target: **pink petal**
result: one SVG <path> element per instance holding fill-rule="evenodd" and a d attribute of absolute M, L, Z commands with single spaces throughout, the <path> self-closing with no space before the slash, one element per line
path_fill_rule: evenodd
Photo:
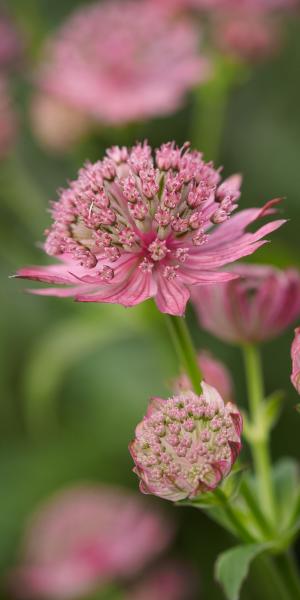
<path fill-rule="evenodd" d="M 156 292 L 156 285 L 151 273 L 146 273 L 137 267 L 134 271 L 132 276 L 128 278 L 124 281 L 117 285 L 111 284 L 96 290 L 95 293 L 89 294 L 76 294 L 76 300 L 82 302 L 94 302 L 115 303 L 119 303 L 124 306 L 129 307 L 137 304 L 154 296 Z"/>
<path fill-rule="evenodd" d="M 185 312 L 186 306 L 191 294 L 187 288 L 176 280 L 168 280 L 159 273 L 157 280 L 157 292 L 155 298 L 158 309 L 162 312 L 177 316 L 183 316 Z"/>

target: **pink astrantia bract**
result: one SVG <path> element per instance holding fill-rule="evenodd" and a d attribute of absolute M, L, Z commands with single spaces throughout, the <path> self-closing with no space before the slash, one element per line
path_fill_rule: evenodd
<path fill-rule="evenodd" d="M 215 358 L 212 354 L 204 350 L 203 350 L 198 353 L 198 363 L 204 379 L 206 383 L 216 388 L 219 393 L 225 402 L 232 401 L 233 399 L 233 382 L 229 371 L 223 363 Z M 191 383 L 187 375 L 184 372 L 175 382 L 173 388 L 176 393 L 191 389 Z"/>
<path fill-rule="evenodd" d="M 29 523 L 23 544 L 21 563 L 11 574 L 9 584 L 14 596 L 21 598 L 53 599 L 59 600 L 82 597 L 116 579 L 133 577 L 141 570 L 169 544 L 173 535 L 173 528 L 166 517 L 143 502 L 142 498 L 123 489 L 110 486 L 91 486 L 83 485 L 73 487 L 60 492 L 45 504 L 33 517 Z"/>
<path fill-rule="evenodd" d="M 299 327 L 295 329 L 295 336 L 292 345 L 291 349 L 292 365 L 292 371 L 291 380 L 296 390 L 300 395 L 300 329 Z"/>
<path fill-rule="evenodd" d="M 155 158 L 147 142 L 130 148 L 111 147 L 104 159 L 81 169 L 78 178 L 66 189 L 61 191 L 59 201 L 53 204 L 52 213 L 54 222 L 47 234 L 45 249 L 48 254 L 60 258 L 61 263 L 45 267 L 30 267 L 21 269 L 17 275 L 25 278 L 57 284 L 67 284 L 65 288 L 50 288 L 33 291 L 42 295 L 73 296 L 77 301 L 118 303 L 125 306 L 133 306 L 153 296 L 160 311 L 174 315 L 183 315 L 190 293 L 190 285 L 224 282 L 237 276 L 232 273 L 220 271 L 221 267 L 242 257 L 251 254 L 265 242 L 262 238 L 282 225 L 283 220 L 268 222 L 253 233 L 244 230 L 261 217 L 273 213 L 272 202 L 259 209 L 247 209 L 229 219 L 239 200 L 241 177 L 234 176 L 222 182 L 220 172 L 210 163 L 205 163 L 200 152 L 190 152 L 188 145 L 180 149 L 173 143 L 164 144 L 155 151 Z"/>
<path fill-rule="evenodd" d="M 11 68 L 20 58 L 23 47 L 23 41 L 21 37 L 20 33 L 12 20 L 7 14 L 0 11 L 0 70 Z"/>
<path fill-rule="evenodd" d="M 154 3 L 137 0 L 104 0 L 79 9 L 65 22 L 54 37 L 49 40 L 37 77 L 37 84 L 40 90 L 49 94 L 100 123 L 118 125 L 170 113 L 178 108 L 181 104 L 186 93 L 190 88 L 207 78 L 209 71 L 207 59 L 203 58 L 199 51 L 199 31 L 189 16 L 178 20 L 162 7 Z"/>
<path fill-rule="evenodd" d="M 135 473 L 140 477 L 140 488 L 143 493 L 155 495 L 173 501 L 196 497 L 204 492 L 213 490 L 230 471 L 241 449 L 242 418 L 236 406 L 230 403 L 225 404 L 216 389 L 202 381 L 203 394 L 199 396 L 190 391 L 168 399 L 154 398 L 150 403 L 146 415 L 135 431 L 135 438 L 130 445 L 130 452 L 135 463 Z"/>
<path fill-rule="evenodd" d="M 224 341 L 235 343 L 260 342 L 268 340 L 282 333 L 300 314 L 300 273 L 295 269 L 280 270 L 269 266 L 245 264 L 232 266 L 232 272 L 239 275 L 239 279 L 217 286 L 216 285 L 193 288 L 193 303 L 199 318 L 201 326 Z"/>

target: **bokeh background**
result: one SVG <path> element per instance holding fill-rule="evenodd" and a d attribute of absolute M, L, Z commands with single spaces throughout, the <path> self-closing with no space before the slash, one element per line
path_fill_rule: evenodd
<path fill-rule="evenodd" d="M 193 94 L 189 95 L 183 108 L 171 116 L 142 123 L 132 130 L 99 130 L 69 152 L 61 155 L 45 151 L 32 135 L 28 113 L 32 91 L 31 72 L 43 39 L 83 0 L 8 0 L 5 6 L 16 20 L 24 38 L 25 54 L 20 67 L 10 78 L 19 122 L 19 133 L 13 151 L 0 165 L 1 338 L 0 383 L 0 545 L 1 597 L 7 599 L 6 574 L 17 559 L 20 540 L 27 516 L 52 492 L 71 482 L 88 481 L 115 483 L 137 491 L 138 485 L 127 448 L 136 424 L 143 415 L 150 395 L 168 395 L 170 381 L 177 371 L 176 361 L 161 318 L 150 302 L 131 310 L 107 305 L 80 305 L 68 300 L 35 297 L 24 293 L 24 282 L 8 279 L 21 265 L 41 263 L 45 259 L 38 246 L 44 229 L 49 224 L 48 203 L 67 179 L 73 178 L 84 160 L 101 157 L 107 144 L 133 143 L 137 137 L 146 138 L 155 146 L 171 138 L 180 144 L 191 136 L 195 108 Z M 247 71 L 240 84 L 233 89 L 228 103 L 219 159 L 226 174 L 239 171 L 244 175 L 242 206 L 258 205 L 276 196 L 286 197 L 280 210 L 289 220 L 287 225 L 274 235 L 271 243 L 255 254 L 255 260 L 284 266 L 292 264 L 300 267 L 299 223 L 300 213 L 299 191 L 300 187 L 300 20 L 292 19 L 286 27 L 284 46 L 277 55 Z M 222 592 L 213 580 L 213 562 L 218 553 L 232 543 L 231 538 L 199 512 L 163 504 L 178 524 L 178 533 L 170 555 L 190 561 L 199 575 L 199 590 L 195 597 L 214 600 L 223 598 Z M 294 409 L 297 397 L 290 384 L 290 346 L 292 335 L 291 331 L 273 343 L 265 344 L 263 350 L 267 391 L 286 389 L 283 417 L 273 433 L 273 457 L 289 455 L 300 458 L 299 437 L 300 417 Z M 187 318 L 197 345 L 208 348 L 227 364 L 234 377 L 237 401 L 244 406 L 246 400 L 241 356 L 236 348 L 228 347 L 200 331 L 190 308 Z M 248 585 L 242 598 L 261 597 Z"/>

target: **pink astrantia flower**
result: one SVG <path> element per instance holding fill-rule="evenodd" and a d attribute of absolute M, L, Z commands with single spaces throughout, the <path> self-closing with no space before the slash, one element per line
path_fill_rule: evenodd
<path fill-rule="evenodd" d="M 126 596 L 126 600 L 188 600 L 195 597 L 196 587 L 196 581 L 193 571 L 186 564 L 173 560 L 160 565 L 144 576 L 130 591 Z"/>
<path fill-rule="evenodd" d="M 71 16 L 47 45 L 44 60 L 40 67 L 36 83 L 43 92 L 51 94 L 61 101 L 85 114 L 96 122 L 118 125 L 172 112 L 181 104 L 185 94 L 189 89 L 207 77 L 209 72 L 207 60 L 199 55 L 199 33 L 192 20 L 188 17 L 177 20 L 158 4 L 136 0 L 106 0 L 79 9 Z"/>
<path fill-rule="evenodd" d="M 224 364 L 209 353 L 203 349 L 198 355 L 198 363 L 204 379 L 206 383 L 216 388 L 219 393 L 225 402 L 232 401 L 233 399 L 233 382 L 229 371 Z M 191 383 L 187 375 L 184 373 L 175 381 L 174 390 L 176 393 L 191 389 Z"/>
<path fill-rule="evenodd" d="M 143 502 L 142 498 L 119 488 L 100 486 L 77 486 L 61 492 L 52 498 L 31 520 L 24 540 L 21 566 L 15 569 L 10 578 L 11 588 L 16 597 L 59 600 L 83 596 L 115 579 L 135 576 L 145 565 L 162 551 L 171 541 L 173 529 L 166 517 Z"/>
<path fill-rule="evenodd" d="M 246 228 L 259 218 L 273 213 L 272 202 L 261 209 L 246 209 L 230 219 L 230 215 L 236 207 L 240 192 L 240 176 L 234 176 L 221 183 L 220 171 L 215 169 L 212 163 L 205 163 L 200 152 L 191 152 L 186 144 L 181 150 L 172 143 L 164 144 L 157 150 L 153 160 L 150 147 L 145 143 L 129 148 L 111 147 L 104 159 L 81 169 L 77 180 L 71 182 L 70 187 L 61 192 L 59 201 L 54 204 L 52 211 L 54 222 L 47 235 L 45 249 L 48 254 L 59 257 L 62 263 L 44 267 L 32 267 L 20 269 L 18 276 L 56 284 L 67 284 L 66 288 L 50 288 L 34 292 L 45 295 L 72 296 L 78 301 L 118 303 L 125 306 L 133 306 L 153 296 L 160 311 L 175 315 L 183 315 L 190 293 L 189 287 L 195 284 L 216 283 L 230 280 L 237 275 L 219 270 L 223 266 L 243 256 L 251 254 L 265 242 L 262 238 L 279 227 L 285 221 L 277 220 L 265 224 L 254 233 L 246 232 Z"/>
<path fill-rule="evenodd" d="M 17 131 L 17 117 L 13 108 L 8 84 L 5 78 L 0 75 L 0 160 L 4 159 L 9 153 L 15 140 Z"/>
<path fill-rule="evenodd" d="M 295 336 L 292 345 L 291 349 L 292 365 L 292 371 L 291 380 L 296 390 L 300 395 L 300 329 L 299 327 L 295 329 Z"/>
<path fill-rule="evenodd" d="M 162 498 L 174 501 L 197 497 L 203 492 L 213 490 L 230 471 L 241 449 L 242 418 L 237 408 L 231 403 L 225 404 L 216 389 L 202 381 L 203 394 L 199 396 L 190 391 L 168 399 L 155 398 L 151 401 L 144 419 L 136 428 L 135 437 L 130 446 L 130 452 L 136 465 L 134 470 L 140 479 L 140 488 L 143 493 L 156 495 Z"/>
<path fill-rule="evenodd" d="M 219 286 L 213 285 L 193 288 L 193 302 L 202 326 L 210 332 L 225 341 L 236 343 L 259 342 L 271 339 L 285 330 L 300 314 L 300 273 L 294 269 L 281 270 L 268 266 L 239 264 L 231 268 L 232 272 L 239 275 L 239 279 Z"/>

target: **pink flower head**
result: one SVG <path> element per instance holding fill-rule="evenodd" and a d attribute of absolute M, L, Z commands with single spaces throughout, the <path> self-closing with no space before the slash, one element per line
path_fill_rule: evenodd
<path fill-rule="evenodd" d="M 61 191 L 60 198 L 52 210 L 54 222 L 47 234 L 45 249 L 48 254 L 59 257 L 62 263 L 44 267 L 22 268 L 17 275 L 27 278 L 57 284 L 67 284 L 66 288 L 48 288 L 34 293 L 59 296 L 73 296 L 77 301 L 117 303 L 126 306 L 133 306 L 153 296 L 160 311 L 175 315 L 183 315 L 190 294 L 189 285 L 224 282 L 237 276 L 233 273 L 219 272 L 221 267 L 243 256 L 251 254 L 265 242 L 262 238 L 279 227 L 284 221 L 276 220 L 263 225 L 255 233 L 245 232 L 246 227 L 262 216 L 273 214 L 272 202 L 261 209 L 248 209 L 229 219 L 240 195 L 240 176 L 234 176 L 221 183 L 220 171 L 215 169 L 212 163 L 205 163 L 200 152 L 191 152 L 186 144 L 181 150 L 172 143 L 163 144 L 157 151 L 153 160 L 150 147 L 146 144 L 136 144 L 133 148 L 115 147 L 108 150 L 105 158 L 80 170 L 78 179 L 70 183 L 70 188 Z"/>
<path fill-rule="evenodd" d="M 233 267 L 232 272 L 239 275 L 238 279 L 224 285 L 204 286 L 193 290 L 193 302 L 202 326 L 209 331 L 226 342 L 241 343 L 266 341 L 280 334 L 300 315 L 300 273 L 294 269 L 288 269 L 284 271 L 268 266 L 239 264 Z"/>
<path fill-rule="evenodd" d="M 117 578 L 126 578 L 135 575 L 152 559 L 166 547 L 172 538 L 173 530 L 166 517 L 144 503 L 140 497 L 118 488 L 101 486 L 78 486 L 61 492 L 51 499 L 33 518 L 29 525 L 23 546 L 23 564 L 13 572 L 11 578 L 11 586 L 15 595 L 20 598 L 55 599 L 59 600 L 81 597 Z"/>
<path fill-rule="evenodd" d="M 136 428 L 135 437 L 130 446 L 130 451 L 136 466 L 134 470 L 141 480 L 140 488 L 145 495 L 150 493 L 165 499 L 176 501 L 196 497 L 204 492 L 213 490 L 230 471 L 241 449 L 242 418 L 237 408 L 231 403 L 225 404 L 216 389 L 202 381 L 203 393 L 200 397 L 190 391 L 166 400 L 158 398 L 153 399 L 143 420 Z"/>
<path fill-rule="evenodd" d="M 23 46 L 23 42 L 19 33 L 12 20 L 8 16 L 7 14 L 0 11 L 0 66 L 1 70 L 5 69 L 12 66 L 16 63 L 20 57 Z"/>
<path fill-rule="evenodd" d="M 178 21 L 158 4 L 136 0 L 104 0 L 79 9 L 70 17 L 47 46 L 44 60 L 38 75 L 38 84 L 42 91 L 53 95 L 61 101 L 85 114 L 96 122 L 118 125 L 169 113 L 177 109 L 189 89 L 207 77 L 208 73 L 208 62 L 199 55 L 199 34 L 192 21 L 187 17 Z"/>
<path fill-rule="evenodd" d="M 229 371 L 225 365 L 209 353 L 203 349 L 198 355 L 198 363 L 204 378 L 205 382 L 211 386 L 215 387 L 225 402 L 233 401 L 233 382 Z M 187 375 L 184 372 L 175 383 L 174 390 L 177 394 L 191 389 L 191 383 Z"/>
<path fill-rule="evenodd" d="M 4 159 L 9 153 L 15 140 L 17 129 L 17 118 L 14 109 L 13 109 L 8 86 L 6 79 L 0 75 L 0 160 Z"/>
<path fill-rule="evenodd" d="M 292 365 L 292 371 L 291 380 L 296 390 L 300 395 L 300 328 L 295 328 L 295 336 L 292 345 L 291 349 Z"/>
<path fill-rule="evenodd" d="M 126 600 L 188 600 L 194 598 L 195 586 L 196 581 L 192 569 L 183 563 L 173 560 L 160 565 L 144 576 L 133 588 L 126 597 Z"/>

